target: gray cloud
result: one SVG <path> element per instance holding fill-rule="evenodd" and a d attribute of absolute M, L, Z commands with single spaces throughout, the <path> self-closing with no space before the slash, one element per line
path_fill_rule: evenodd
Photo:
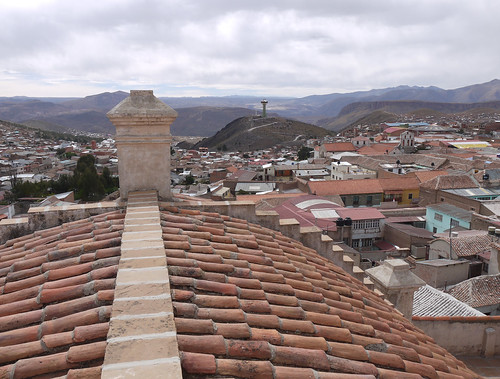
<path fill-rule="evenodd" d="M 106 90 L 152 87 L 161 95 L 178 95 L 243 94 L 304 96 L 314 94 L 350 91 L 399 85 L 433 85 L 450 88 L 486 81 L 499 77 L 500 53 L 496 47 L 500 26 L 495 18 L 500 14 L 500 2 L 493 1 L 439 0 L 374 1 L 370 0 L 348 1 L 316 0 L 298 1 L 156 0 L 88 0 L 84 2 L 56 0 L 22 2 L 23 6 L 0 0 L 0 70 L 1 96 L 20 95 L 85 95 Z"/>

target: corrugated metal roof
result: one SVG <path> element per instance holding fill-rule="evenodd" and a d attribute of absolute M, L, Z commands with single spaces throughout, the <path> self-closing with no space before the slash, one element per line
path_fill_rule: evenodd
<path fill-rule="evenodd" d="M 484 316 L 484 314 L 466 304 L 450 295 L 434 288 L 428 285 L 422 287 L 414 293 L 413 310 L 413 316 L 429 316 L 433 317 L 446 316 Z"/>

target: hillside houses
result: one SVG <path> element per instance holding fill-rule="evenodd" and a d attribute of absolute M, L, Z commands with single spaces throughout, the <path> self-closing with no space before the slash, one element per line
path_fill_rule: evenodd
<path fill-rule="evenodd" d="M 436 235 L 443 232 L 479 229 L 485 236 L 489 227 L 500 228 L 500 201 L 496 200 L 500 194 L 500 161 L 492 151 L 492 144 L 479 142 L 462 134 L 459 138 L 453 129 L 423 124 L 377 125 L 378 132 L 359 133 L 350 139 L 343 137 L 310 140 L 304 144 L 313 148 L 310 159 L 297 161 L 298 146 L 282 146 L 256 151 L 211 151 L 207 148 L 193 149 L 173 148 L 171 159 L 173 192 L 191 199 L 222 201 L 254 201 L 258 209 L 277 212 L 282 217 L 291 217 L 290 209 L 295 209 L 294 219 L 324 228 L 325 232 L 348 249 L 367 265 L 375 265 L 382 260 L 393 257 L 407 258 L 413 267 L 425 261 L 437 271 L 444 270 L 442 265 L 431 264 L 434 259 L 464 260 L 467 254 L 455 252 L 459 245 L 453 246 L 455 240 L 451 240 L 451 254 L 435 254 L 436 246 L 446 245 L 446 237 Z M 72 173 L 80 155 L 94 154 L 99 172 L 106 168 L 116 174 L 117 158 L 112 139 L 90 146 L 75 143 L 45 142 L 21 133 L 6 134 L 5 143 L 0 146 L 0 169 L 5 180 L 3 190 L 8 189 L 7 176 L 15 171 L 17 176 L 42 174 L 48 179 Z M 475 270 L 467 270 L 467 276 L 488 273 L 499 251 L 486 242 L 479 245 L 481 251 L 473 251 Z M 310 206 L 298 206 L 300 197 L 309 201 Z M 64 154 L 58 156 L 55 150 L 63 148 Z"/>

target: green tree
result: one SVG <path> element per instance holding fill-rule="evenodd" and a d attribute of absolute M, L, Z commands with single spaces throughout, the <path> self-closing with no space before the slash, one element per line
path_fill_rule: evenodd
<path fill-rule="evenodd" d="M 304 146 L 302 146 L 299 150 L 297 154 L 297 155 L 298 160 L 305 160 L 309 158 L 310 152 L 314 149 Z"/>
<path fill-rule="evenodd" d="M 118 178 L 113 177 L 110 172 L 110 170 L 106 167 L 104 167 L 102 174 L 100 177 L 100 179 L 105 189 L 106 193 L 110 193 L 115 191 L 118 189 L 119 185 Z"/>
<path fill-rule="evenodd" d="M 61 175 L 57 181 L 52 180 L 50 183 L 50 187 L 53 193 L 62 193 L 74 190 L 75 186 L 74 177 L 70 175 Z"/>
<path fill-rule="evenodd" d="M 105 189 L 103 184 L 100 179 L 95 166 L 95 159 L 93 155 L 86 155 L 79 158 L 77 165 L 74 171 L 74 178 L 76 185 L 76 190 L 75 197 L 83 200 L 84 201 L 94 201 L 99 200 L 105 195 Z"/>
<path fill-rule="evenodd" d="M 195 178 L 191 175 L 187 175 L 184 180 L 183 184 L 186 185 L 190 185 L 194 184 L 195 180 Z"/>

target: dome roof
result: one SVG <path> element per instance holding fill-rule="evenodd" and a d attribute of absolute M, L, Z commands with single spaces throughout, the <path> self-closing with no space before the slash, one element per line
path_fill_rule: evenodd
<path fill-rule="evenodd" d="M 170 207 L 162 210 L 161 221 L 180 358 L 184 377 L 243 378 L 438 378 L 478 377 L 463 364 L 438 345 L 371 290 L 310 248 L 277 232 L 246 221 L 218 214 Z M 124 214 L 118 211 L 63 225 L 12 240 L 0 247 L 0 377 L 32 377 L 37 375 L 99 378 L 103 363 L 119 258 Z"/>

